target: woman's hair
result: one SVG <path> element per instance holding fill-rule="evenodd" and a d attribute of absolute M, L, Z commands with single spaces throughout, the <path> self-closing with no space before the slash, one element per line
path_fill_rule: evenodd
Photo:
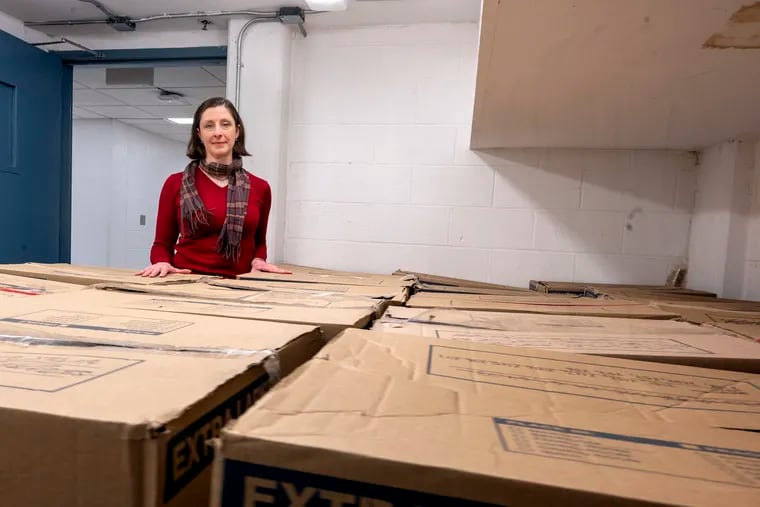
<path fill-rule="evenodd" d="M 232 103 L 224 97 L 212 97 L 204 101 L 196 110 L 193 119 L 190 139 L 188 143 L 186 155 L 191 159 L 196 160 L 201 160 L 205 159 L 206 153 L 205 148 L 199 136 L 200 120 L 204 111 L 213 107 L 224 106 L 231 114 L 235 123 L 239 130 L 239 135 L 233 146 L 233 158 L 239 158 L 250 155 L 245 147 L 245 129 L 241 118 L 238 112 Z"/>

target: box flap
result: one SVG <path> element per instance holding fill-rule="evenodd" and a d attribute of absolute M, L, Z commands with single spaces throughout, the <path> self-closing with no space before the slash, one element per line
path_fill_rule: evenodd
<path fill-rule="evenodd" d="M 144 428 L 141 436 L 146 437 L 146 432 L 178 417 L 189 407 L 232 378 L 265 360 L 266 355 L 253 362 L 249 356 L 241 355 L 222 356 L 207 354 L 167 353 L 146 349 L 121 349 L 113 347 L 38 345 L 23 345 L 0 340 L 0 410 L 23 410 L 90 420 L 119 422 Z"/>
<path fill-rule="evenodd" d="M 122 307 L 125 295 L 113 294 L 103 291 L 89 289 L 73 293 L 50 295 L 43 298 L 12 299 L 0 307 L 0 334 L 22 333 L 27 336 L 44 335 L 67 339 L 110 344 L 128 347 L 140 346 L 166 350 L 202 350 L 226 354 L 231 351 L 260 352 L 265 356 L 301 336 L 319 333 L 318 329 L 313 326 L 261 321 L 250 321 L 210 316 L 159 312 Z"/>
<path fill-rule="evenodd" d="M 148 294 L 157 294 L 187 298 L 200 298 L 268 306 L 275 305 L 303 306 L 323 308 L 368 309 L 379 315 L 385 307 L 385 302 L 362 296 L 349 296 L 339 293 L 320 291 L 309 291 L 293 288 L 286 290 L 251 290 L 204 283 L 160 286 L 153 285 L 149 286 L 132 284 L 116 284 L 109 283 L 95 285 L 98 289 L 122 292 L 128 292 Z"/>
<path fill-rule="evenodd" d="M 555 329 L 547 332 L 495 330 L 431 323 L 423 323 L 385 320 L 373 323 L 372 331 L 400 333 L 449 340 L 493 344 L 632 359 L 672 364 L 680 364 L 707 368 L 760 373 L 760 344 L 725 334 L 720 334 L 720 330 L 713 328 L 711 334 L 702 332 L 693 334 L 685 332 L 676 333 L 658 332 L 627 334 L 608 329 L 582 332 L 571 328 L 566 331 Z M 700 328 L 686 324 L 687 327 Z"/>
<path fill-rule="evenodd" d="M 223 432 L 224 500 L 243 499 L 242 485 L 248 477 L 264 491 L 279 498 L 279 483 L 295 490 L 357 495 L 376 499 L 374 504 L 458 505 L 457 498 L 500 505 L 610 504 L 624 499 L 675 504 L 753 504 L 760 484 L 754 471 L 760 463 L 760 434 L 719 430 L 699 426 L 709 421 L 682 406 L 700 403 L 717 407 L 718 398 L 730 396 L 745 408 L 758 398 L 749 390 L 732 393 L 752 376 L 723 373 L 709 381 L 699 375 L 694 381 L 686 372 L 717 373 L 671 366 L 666 370 L 641 370 L 641 363 L 604 359 L 579 364 L 580 355 L 532 354 L 525 350 L 472 344 L 456 350 L 442 349 L 423 339 L 349 330 L 237 421 Z M 512 350 L 511 367 L 489 356 Z M 564 389 L 576 393 L 559 393 L 560 377 L 567 379 Z M 557 368 L 559 358 L 566 361 L 564 373 Z M 441 495 L 438 503 L 423 495 Z M 681 424 L 663 424 L 670 419 Z"/>
<path fill-rule="evenodd" d="M 24 277 L 0 273 L 0 298 L 35 296 L 65 292 L 70 292 L 83 289 L 81 285 L 60 282 L 36 278 Z"/>
<path fill-rule="evenodd" d="M 548 295 L 538 295 L 531 297 L 518 297 L 486 295 L 420 293 L 410 297 L 407 306 L 418 308 L 451 308 L 467 310 L 495 311 L 510 312 L 608 317 L 662 319 L 670 319 L 677 318 L 676 314 L 655 308 L 645 303 L 617 300 L 613 301 Z"/>
<path fill-rule="evenodd" d="M 510 331 L 537 332 L 545 333 L 560 332 L 564 333 L 575 332 L 591 333 L 602 332 L 621 334 L 646 334 L 657 333 L 680 334 L 715 334 L 715 330 L 673 320 L 641 319 L 541 314 L 527 314 L 511 312 L 457 310 L 448 308 L 422 309 L 416 308 L 406 313 L 411 322 L 459 326 L 474 328 Z M 386 313 L 392 312 L 390 308 Z"/>
<path fill-rule="evenodd" d="M 111 282 L 118 282 L 149 285 L 156 284 L 161 285 L 179 283 L 188 283 L 197 281 L 208 277 L 203 275 L 189 275 L 173 274 L 163 278 L 159 277 L 153 278 L 135 276 L 135 271 L 126 269 L 64 264 L 23 263 L 25 264 L 0 264 L 0 272 L 13 275 L 84 285 Z"/>
<path fill-rule="evenodd" d="M 319 283 L 343 285 L 358 285 L 392 287 L 409 287 L 413 285 L 415 280 L 411 277 L 404 277 L 389 275 L 380 275 L 360 273 L 346 274 L 336 274 L 320 272 L 297 272 L 287 275 L 263 272 L 253 272 L 244 274 L 237 277 L 242 280 L 250 280 L 273 281 L 307 283 Z"/>

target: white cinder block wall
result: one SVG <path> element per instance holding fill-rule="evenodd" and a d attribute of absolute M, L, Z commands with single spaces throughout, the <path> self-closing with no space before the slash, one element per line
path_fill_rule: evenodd
<path fill-rule="evenodd" d="M 386 273 L 401 268 L 526 287 L 530 278 L 629 283 L 663 283 L 670 269 L 685 261 L 696 182 L 695 156 L 687 152 L 563 150 L 502 150 L 492 153 L 478 153 L 468 150 L 476 68 L 478 32 L 477 24 L 425 24 L 421 25 L 324 30 L 312 29 L 307 39 L 297 38 L 293 41 L 291 94 L 288 140 L 287 205 L 284 257 L 287 262 L 339 269 Z"/>
<path fill-rule="evenodd" d="M 75 264 L 96 265 L 129 268 L 141 268 L 149 264 L 149 251 L 154 238 L 158 199 L 163 182 L 169 174 L 183 170 L 188 160 L 184 155 L 185 145 L 132 127 L 116 120 L 83 119 L 73 121 L 72 172 L 72 243 L 71 262 Z M 140 225 L 140 214 L 147 216 L 145 225 Z"/>

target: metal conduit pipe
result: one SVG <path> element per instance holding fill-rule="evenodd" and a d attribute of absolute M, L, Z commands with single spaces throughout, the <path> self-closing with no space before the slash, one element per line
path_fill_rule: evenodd
<path fill-rule="evenodd" d="M 250 28 L 259 23 L 277 21 L 278 17 L 257 17 L 247 21 L 239 31 L 236 43 L 236 59 L 235 63 L 236 67 L 234 89 L 234 96 L 231 100 L 238 110 L 240 110 L 240 88 L 242 63 L 241 59 L 242 53 L 242 48 L 245 36 Z"/>

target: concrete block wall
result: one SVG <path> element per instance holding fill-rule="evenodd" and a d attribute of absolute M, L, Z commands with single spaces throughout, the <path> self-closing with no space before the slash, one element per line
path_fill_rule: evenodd
<path fill-rule="evenodd" d="M 748 145 L 752 160 L 752 181 L 749 188 L 750 192 L 749 197 L 750 201 L 747 222 L 747 251 L 744 267 L 744 297 L 753 300 L 760 300 L 760 140 Z"/>
<path fill-rule="evenodd" d="M 690 223 L 696 185 L 695 157 L 689 152 L 633 150 L 575 150 L 569 149 L 472 151 L 468 148 L 475 80 L 478 32 L 476 24 L 432 24 L 310 31 L 308 39 L 296 38 L 293 42 L 286 195 L 287 202 L 284 259 L 289 262 L 338 269 L 387 272 L 402 268 L 524 287 L 531 278 L 604 282 L 663 283 L 670 269 L 684 261 L 688 248 Z"/>

